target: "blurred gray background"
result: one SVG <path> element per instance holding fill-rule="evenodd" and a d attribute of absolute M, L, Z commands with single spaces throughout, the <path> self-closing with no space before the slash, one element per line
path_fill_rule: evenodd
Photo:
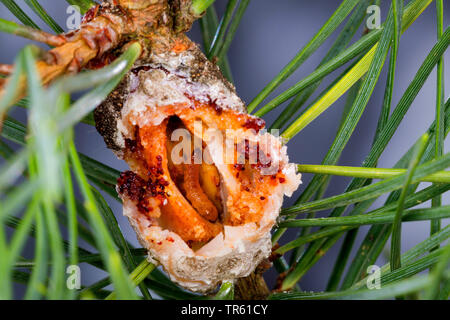
<path fill-rule="evenodd" d="M 337 8 L 341 1 L 333 0 L 302 1 L 298 0 L 252 0 L 248 8 L 229 51 L 229 58 L 235 83 L 238 93 L 246 103 L 250 102 L 256 95 L 314 35 Z M 392 106 L 396 105 L 436 40 L 436 20 L 435 5 L 433 2 L 401 38 Z M 433 71 L 379 161 L 379 167 L 391 167 L 425 131 L 434 119 L 435 108 L 436 72 Z M 345 101 L 345 95 L 328 110 L 296 136 L 288 145 L 288 152 L 292 162 L 307 164 L 320 164 L 335 136 Z M 383 97 L 387 67 L 385 67 L 369 103 L 359 123 L 340 160 L 339 165 L 360 166 L 371 146 Z M 127 170 L 126 164 L 118 160 L 105 146 L 102 139 L 93 127 L 81 124 L 76 129 L 76 144 L 80 151 L 119 170 Z M 339 242 L 305 275 L 300 284 L 303 290 L 324 290 L 341 243 Z M 313 71 L 329 49 L 338 33 L 339 29 L 286 81 L 268 99 L 274 97 Z M 407 250 L 427 237 L 429 233 L 429 222 L 410 222 L 403 225 L 403 250 Z M 17 52 L 29 41 L 0 33 L 0 63 L 12 63 Z M 40 2 L 64 29 L 68 18 L 66 2 L 61 0 L 41 0 Z M 121 205 L 105 195 L 114 212 L 127 239 L 138 246 L 135 236 L 121 212 Z M 350 178 L 334 177 L 325 196 L 330 196 L 343 192 Z M 88 266 L 83 266 L 83 285 L 99 280 L 103 273 Z M 445 56 L 446 100 L 450 91 L 450 53 L 447 49 Z M 189 34 L 194 41 L 202 43 L 198 21 Z M 324 89 L 344 68 L 340 68 L 324 80 L 317 93 Z M 15 20 L 13 16 L 0 4 L 0 18 Z M 216 7 L 220 17 L 226 5 L 226 0 L 216 0 Z M 385 20 L 390 1 L 382 0 L 382 21 Z M 25 122 L 26 116 L 25 110 L 15 110 L 11 114 Z M 449 5 L 446 0 L 444 28 L 449 25 L 450 17 Z M 16 1 L 36 21 L 40 21 L 27 7 L 22 0 Z M 264 117 L 269 125 L 280 111 L 276 110 Z M 273 285 L 276 273 L 271 271 L 266 274 L 269 285 Z M 312 175 L 304 174 L 303 178 L 304 184 L 296 195 L 303 190 Z M 359 245 L 367 228 L 361 228 L 355 248 Z M 292 230 L 285 235 L 282 242 L 292 239 L 296 232 Z M 374 208 L 383 204 L 384 196 L 374 203 Z M 447 193 L 443 199 L 444 204 L 450 204 L 450 197 Z M 377 263 L 381 266 L 387 260 L 382 256 Z M 284 202 L 288 207 L 294 200 L 295 196 Z M 39 23 L 45 31 L 49 29 L 43 24 Z M 362 29 L 355 34 L 358 39 Z M 449 146 L 448 140 L 445 145 L 448 152 Z M 424 208 L 431 203 L 423 203 Z M 314 100 L 315 94 L 307 104 Z M 449 224 L 443 220 L 443 225 Z"/>

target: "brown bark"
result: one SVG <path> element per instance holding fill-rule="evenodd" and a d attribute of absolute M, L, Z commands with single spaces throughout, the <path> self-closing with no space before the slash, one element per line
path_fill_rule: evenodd
<path fill-rule="evenodd" d="M 235 288 L 235 299 L 240 300 L 263 300 L 267 298 L 270 292 L 264 279 L 262 274 L 256 271 L 254 271 L 248 276 L 244 278 L 240 278 L 236 281 Z"/>
<path fill-rule="evenodd" d="M 171 39 L 176 37 L 176 33 L 181 33 L 189 30 L 196 17 L 190 11 L 191 0 L 153 0 L 149 1 L 135 0 L 105 0 L 102 4 L 91 8 L 85 15 L 80 29 L 64 35 L 54 36 L 59 42 L 55 40 L 54 45 L 60 44 L 46 54 L 46 60 L 38 61 L 37 66 L 43 84 L 47 84 L 56 78 L 67 73 L 77 73 L 94 60 L 109 61 L 109 59 L 103 59 L 106 53 L 117 51 L 125 47 L 127 42 L 136 40 L 142 43 L 145 48 L 164 50 L 172 43 Z M 19 86 L 20 98 L 26 94 L 26 79 L 21 79 Z M 8 80 L 0 82 L 0 100 L 3 95 Z M 0 114 L 0 132 L 1 128 L 2 117 Z M 98 68 L 100 63 L 92 63 Z"/>
<path fill-rule="evenodd" d="M 255 270 L 249 276 L 242 278 L 237 279 L 235 286 L 235 299 L 240 300 L 266 300 L 270 292 L 270 291 L 263 277 L 264 272 L 268 270 L 272 265 L 269 258 L 262 261 Z"/>

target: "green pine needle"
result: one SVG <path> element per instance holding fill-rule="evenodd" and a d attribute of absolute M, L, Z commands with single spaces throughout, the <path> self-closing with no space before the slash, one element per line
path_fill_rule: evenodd
<path fill-rule="evenodd" d="M 277 108 L 281 109 L 271 128 L 285 129 L 282 136 L 287 143 L 348 92 L 345 108 L 336 120 L 336 135 L 321 164 L 298 164 L 298 172 L 315 174 L 293 206 L 283 208 L 272 241 L 284 243 L 273 251 L 281 256 L 274 261 L 275 270 L 281 274 L 281 289 L 287 292 L 270 294 L 270 299 L 384 299 L 405 296 L 422 299 L 448 299 L 450 292 L 450 274 L 448 270 L 450 259 L 450 226 L 441 227 L 440 219 L 450 219 L 450 206 L 442 204 L 441 197 L 450 190 L 450 154 L 444 151 L 445 138 L 450 132 L 450 99 L 445 100 L 444 55 L 450 43 L 450 28 L 444 24 L 445 4 L 443 0 L 436 0 L 436 17 L 437 41 L 420 65 L 411 66 L 416 72 L 395 106 L 393 98 L 397 85 L 399 46 L 402 35 L 430 4 L 433 0 L 392 1 L 389 14 L 380 29 L 372 30 L 350 44 L 365 20 L 367 6 L 381 1 L 343 0 L 331 16 L 311 39 L 257 95 L 247 108 L 260 117 Z M 17 54 L 12 71 L 7 80 L 1 77 L 0 118 L 6 117 L 2 124 L 0 146 L 0 254 L 0 299 L 15 299 L 14 283 L 19 283 L 25 286 L 23 299 L 151 299 L 155 296 L 164 299 L 203 299 L 234 300 L 234 281 L 223 282 L 214 295 L 204 296 L 187 292 L 171 281 L 164 272 L 148 261 L 146 249 L 133 247 L 124 235 L 113 211 L 108 205 L 104 194 L 121 203 L 115 187 L 120 171 L 77 151 L 73 128 L 81 122 L 95 127 L 93 111 L 115 88 L 144 50 L 137 42 L 127 47 L 114 62 L 104 68 L 58 78 L 46 87 L 42 85 L 36 67 L 36 58 L 43 50 L 29 45 Z M 210 59 L 218 64 L 226 78 L 233 81 L 227 54 L 241 23 L 247 17 L 250 0 L 229 0 L 223 15 L 218 19 L 213 0 L 192 0 L 191 12 L 199 18 L 204 50 Z M 426 131 L 391 168 L 378 168 L 378 162 L 435 66 L 437 70 L 435 98 L 428 105 L 435 105 L 435 119 Z M 383 68 L 388 69 L 372 144 L 364 161 L 359 167 L 337 165 L 372 97 Z M 18 22 L 0 19 L 0 32 L 56 46 L 59 37 L 44 33 L 16 1 L 0 0 Z M 340 239 L 341 249 L 334 265 L 326 275 L 328 284 L 325 292 L 303 292 L 298 282 Z M 267 98 L 316 52 L 338 29 L 340 33 L 314 71 L 264 104 Z M 106 273 L 88 285 L 82 283 L 79 291 L 67 288 L 66 266 L 85 263 Z M 431 235 L 401 255 L 402 224 L 412 221 L 431 222 Z M 371 280 L 368 267 L 376 263 L 392 234 L 390 262 L 380 268 L 381 290 L 370 290 L 366 287 Z M 25 5 L 51 29 L 59 34 L 64 32 L 38 0 L 24 0 Z M 332 176 L 350 176 L 351 180 L 344 192 L 324 197 Z M 69 4 L 79 6 L 82 15 L 99 2 L 91 0 L 66 0 Z M 26 122 L 22 123 L 7 114 L 17 107 L 26 108 Z M 294 238 L 283 239 L 286 230 L 294 228 L 299 232 Z M 23 251 L 30 238 L 34 249 L 30 256 Z M 316 218 L 315 213 L 331 210 L 324 218 Z M 382 196 L 388 196 L 383 204 L 373 207 Z M 20 96 L 25 82 L 28 88 L 26 97 Z M 330 84 L 316 91 L 326 77 Z M 356 242 L 359 247 L 351 259 L 351 252 Z M 356 241 L 358 233 L 365 237 L 360 244 Z M 431 207 L 416 207 L 431 200 Z M 279 107 L 290 98 L 290 102 L 284 109 Z M 423 189 L 423 182 L 431 183 Z"/>

